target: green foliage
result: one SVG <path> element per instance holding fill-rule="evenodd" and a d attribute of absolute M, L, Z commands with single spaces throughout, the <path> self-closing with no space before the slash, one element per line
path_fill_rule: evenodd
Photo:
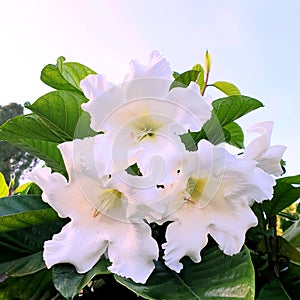
<path fill-rule="evenodd" d="M 256 299 L 261 300 L 266 300 L 270 299 L 275 300 L 291 300 L 291 299 L 287 293 L 279 280 L 275 280 L 270 283 L 265 285 L 260 292 L 258 298 Z"/>
<path fill-rule="evenodd" d="M 103 274 L 108 274 L 110 273 L 107 268 L 110 264 L 105 258 L 101 258 L 99 261 L 91 270 L 84 274 L 77 274 L 75 267 L 69 264 L 62 264 L 54 266 L 53 271 L 53 281 L 56 288 L 66 299 L 73 299 L 96 275 Z"/>
<path fill-rule="evenodd" d="M 147 299 L 170 299 L 174 300 L 189 299 L 249 299 L 253 299 L 254 295 L 254 272 L 251 261 L 249 251 L 245 248 L 238 254 L 231 257 L 227 257 L 221 253 L 222 252 L 215 246 L 209 249 L 204 249 L 202 253 L 203 259 L 198 265 L 187 259 L 184 260 L 184 267 L 180 274 L 170 270 L 162 262 L 158 263 L 155 270 L 145 285 L 135 283 L 131 280 L 114 275 L 117 281 L 125 285 L 139 295 Z"/>
<path fill-rule="evenodd" d="M 41 73 L 41 80 L 46 84 L 58 90 L 64 90 L 71 91 L 79 93 L 82 93 L 80 87 L 80 81 L 90 74 L 95 74 L 95 72 L 89 68 L 83 65 L 76 62 L 65 62 L 65 58 L 61 56 L 57 60 L 57 64 L 55 65 L 48 64 L 48 65 L 44 67 Z"/>
<path fill-rule="evenodd" d="M 192 151 L 196 151 L 198 142 L 202 139 L 206 139 L 212 143 L 215 144 L 226 142 L 239 148 L 243 147 L 244 136 L 242 131 L 238 124 L 234 123 L 234 121 L 252 111 L 263 106 L 261 102 L 253 98 L 240 95 L 236 95 L 212 101 L 213 109 L 211 118 L 207 121 L 199 132 L 190 132 L 181 136 L 181 140 L 185 145 L 187 150 Z"/>
<path fill-rule="evenodd" d="M 265 213 L 270 217 L 275 215 L 279 212 L 293 203 L 300 198 L 300 187 L 298 186 L 300 183 L 300 174 L 295 176 L 291 176 L 282 178 L 276 180 L 276 185 L 274 188 L 274 195 L 272 201 L 264 201 L 263 205 Z"/>
<path fill-rule="evenodd" d="M 47 204 L 40 200 L 40 196 L 30 195 L 18 195 L 2 198 L 0 202 L 0 215 L 1 219 L 0 228 L 0 232 L 6 232 L 28 227 L 33 225 L 37 225 L 54 221 L 56 221 L 59 219 L 56 212 Z"/>
<path fill-rule="evenodd" d="M 224 93 L 229 96 L 236 95 L 241 95 L 241 94 L 238 88 L 233 84 L 228 82 L 222 81 L 218 81 L 214 83 L 209 85 L 215 87 Z"/>

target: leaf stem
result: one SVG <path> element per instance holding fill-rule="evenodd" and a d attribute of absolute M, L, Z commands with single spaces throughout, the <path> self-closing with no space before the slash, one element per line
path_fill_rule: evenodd
<path fill-rule="evenodd" d="M 278 254 L 278 246 L 277 231 L 276 226 L 277 228 L 277 218 L 275 214 L 274 216 L 270 217 L 269 222 L 269 229 L 273 228 L 274 234 L 274 235 L 269 237 L 270 248 L 269 257 L 269 262 L 272 267 L 275 274 L 278 279 L 279 277 L 279 273 Z"/>
<path fill-rule="evenodd" d="M 208 81 L 210 72 L 208 71 L 207 70 L 206 75 L 204 87 L 201 94 L 203 97 L 205 92 L 207 85 L 208 87 Z"/>

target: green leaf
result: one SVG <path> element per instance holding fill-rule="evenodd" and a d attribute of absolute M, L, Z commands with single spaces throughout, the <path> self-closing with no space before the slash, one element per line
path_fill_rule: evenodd
<path fill-rule="evenodd" d="M 213 86 L 220 90 L 221 91 L 228 96 L 237 95 L 241 95 L 240 91 L 239 90 L 234 84 L 224 81 L 218 81 L 214 83 L 207 86 Z"/>
<path fill-rule="evenodd" d="M 0 198 L 5 197 L 9 195 L 9 188 L 6 182 L 4 175 L 0 172 Z"/>
<path fill-rule="evenodd" d="M 41 76 L 41 80 L 46 84 L 58 90 L 65 90 L 82 93 L 80 86 L 80 81 L 90 74 L 96 74 L 96 72 L 86 66 L 76 62 L 65 62 L 65 58 L 61 56 L 57 60 L 57 65 L 53 65 L 49 64 L 42 69 Z"/>
<path fill-rule="evenodd" d="M 31 105 L 27 105 L 26 108 L 30 110 L 40 117 L 40 118 L 47 130 L 59 137 L 61 141 L 69 141 L 75 138 L 84 138 L 84 137 L 97 134 L 90 129 L 90 115 L 81 109 L 81 104 L 86 102 L 88 100 L 83 96 L 70 91 L 55 91 L 44 95 L 41 97 Z"/>
<path fill-rule="evenodd" d="M 260 300 L 271 300 L 269 299 L 276 300 L 291 300 L 291 299 L 285 290 L 281 283 L 278 279 L 275 279 L 269 284 L 264 285 L 259 294 L 257 299 Z"/>
<path fill-rule="evenodd" d="M 190 132 L 181 136 L 181 140 L 185 145 L 188 151 L 196 151 L 198 142 L 202 139 L 206 139 L 215 145 L 225 141 L 240 147 L 241 137 L 241 130 L 235 125 L 229 124 L 250 112 L 263 106 L 261 102 L 253 98 L 240 95 L 237 95 L 219 99 L 212 102 L 213 109 L 211 118 L 204 124 L 200 132 Z M 234 140 L 230 134 L 230 130 L 236 135 Z"/>
<path fill-rule="evenodd" d="M 291 246 L 292 245 L 300 251 L 300 221 L 297 221 L 285 231 L 282 235 L 286 240 L 290 242 Z"/>
<path fill-rule="evenodd" d="M 56 288 L 66 299 L 72 299 L 92 280 L 94 276 L 101 274 L 110 274 L 107 268 L 111 264 L 105 258 L 101 258 L 97 264 L 88 272 L 84 274 L 78 274 L 74 266 L 70 264 L 58 264 L 53 267 L 53 281 Z"/>
<path fill-rule="evenodd" d="M 300 252 L 289 242 L 284 238 L 280 236 L 278 236 L 278 250 L 280 254 L 287 257 L 294 263 L 300 265 Z"/>
<path fill-rule="evenodd" d="M 66 80 L 64 78 L 58 69 L 57 66 L 51 64 L 47 64 L 42 70 L 40 79 L 46 84 L 49 86 L 58 90 L 67 90 L 75 92 L 79 92 L 77 88 L 75 88 Z"/>
<path fill-rule="evenodd" d="M 13 192 L 14 195 L 19 194 L 21 194 L 26 195 L 31 187 L 31 185 L 34 183 L 30 182 L 26 182 L 28 183 L 25 183 L 17 187 Z"/>
<path fill-rule="evenodd" d="M 2 278 L 1 282 L 5 280 L 10 277 L 20 277 L 35 273 L 41 270 L 47 268 L 43 259 L 42 253 L 41 251 L 34 254 L 6 262 L 0 264 L 0 278 Z"/>
<path fill-rule="evenodd" d="M 95 135 L 96 133 L 90 129 L 90 117 L 88 113 L 84 112 L 81 108 L 81 104 L 87 101 L 85 97 L 77 93 L 66 91 L 55 91 L 47 94 L 41 97 L 34 103 L 25 107 L 32 110 L 34 114 L 27 115 L 14 118 L 4 124 L 0 128 L 0 138 L 9 142 L 15 146 L 25 151 L 30 153 L 44 161 L 53 171 L 64 172 L 65 168 L 61 154 L 57 147 L 59 143 L 72 140 L 75 138 L 82 138 Z"/>
<path fill-rule="evenodd" d="M 2 125 L 0 127 L 0 136 L 1 140 L 5 140 L 11 142 L 22 140 L 22 139 L 27 140 L 31 139 L 35 140 L 39 139 L 45 141 L 49 141 L 59 143 L 63 141 L 60 137 L 53 132 L 49 131 L 41 119 L 37 116 L 33 114 L 27 114 L 29 115 L 18 116 L 11 119 Z"/>
<path fill-rule="evenodd" d="M 57 213 L 47 204 L 43 202 L 40 196 L 30 195 L 16 195 L 1 199 L 0 204 L 0 232 L 7 231 L 11 231 L 32 226 L 55 221 L 59 220 Z"/>
<path fill-rule="evenodd" d="M 300 180 L 300 175 L 291 176 L 277 179 L 276 184 L 274 188 L 274 192 L 273 197 L 270 201 L 263 201 L 263 208 L 268 218 L 272 217 L 285 208 L 289 206 L 293 203 L 300 198 L 300 186 L 299 188 Z"/>
<path fill-rule="evenodd" d="M 204 75 L 204 71 L 203 67 L 199 64 L 197 64 L 193 66 L 192 70 L 193 70 L 199 71 L 196 81 L 196 82 L 200 87 L 200 88 L 201 94 L 205 85 Z"/>
<path fill-rule="evenodd" d="M 170 270 L 161 262 L 157 265 L 155 270 L 144 285 L 135 283 L 131 280 L 115 275 L 116 280 L 146 299 L 154 299 L 159 300 L 166 299 L 170 300 L 193 299 L 242 299 L 254 299 L 254 271 L 250 256 L 249 251 L 245 248 L 239 253 L 231 257 L 224 255 L 216 246 L 209 249 L 203 249 L 202 254 L 203 260 L 199 263 L 194 263 L 187 259 L 183 259 L 184 267 L 180 274 Z"/>
<path fill-rule="evenodd" d="M 170 87 L 170 90 L 176 87 L 187 87 L 190 83 L 192 81 L 196 82 L 199 77 L 199 75 L 201 72 L 202 71 L 194 70 L 191 70 L 187 71 L 178 75 L 172 83 Z"/>
<path fill-rule="evenodd" d="M 3 300 L 42 300 L 55 299 L 51 297 L 57 296 L 57 292 L 54 287 L 52 281 L 52 276 L 51 271 L 47 270 L 43 270 L 34 274 L 21 277 L 22 278 L 10 278 L 1 283 L 0 284 L 0 299 Z"/>
<path fill-rule="evenodd" d="M 44 241 L 52 239 L 52 236 L 60 231 L 65 224 L 70 220 L 68 219 L 60 219 L 59 221 L 53 222 L 49 222 L 38 225 L 35 225 L 17 230 L 6 232 L 0 232 L 0 263 L 3 263 L 27 256 L 39 252 L 43 250 Z"/>
<path fill-rule="evenodd" d="M 228 132 L 229 136 L 227 137 L 225 137 L 225 141 L 229 144 L 234 146 L 240 149 L 243 149 L 244 147 L 244 135 L 243 131 L 240 126 L 236 123 L 234 122 L 232 122 L 222 127 Z"/>
<path fill-rule="evenodd" d="M 80 91 L 81 91 L 80 85 L 80 81 L 86 77 L 88 75 L 92 74 L 96 74 L 96 72 L 89 68 L 88 67 L 76 62 L 65 62 L 65 58 L 62 56 L 57 59 L 57 67 L 63 78 L 74 87 Z"/>
<path fill-rule="evenodd" d="M 26 152 L 30 153 L 35 156 L 46 162 L 48 166 L 54 170 L 52 171 L 65 172 L 65 167 L 61 154 L 57 146 L 60 143 L 64 141 L 53 133 L 48 130 L 46 126 L 42 123 L 41 119 L 33 114 L 29 114 L 11 119 L 0 127 L 0 139 L 5 140 Z"/>
<path fill-rule="evenodd" d="M 283 275 L 281 281 L 285 289 L 288 293 L 292 300 L 293 299 L 297 299 L 299 298 L 300 284 L 300 266 L 296 265 L 292 263 L 289 263 L 288 272 L 286 273 L 284 277 Z"/>

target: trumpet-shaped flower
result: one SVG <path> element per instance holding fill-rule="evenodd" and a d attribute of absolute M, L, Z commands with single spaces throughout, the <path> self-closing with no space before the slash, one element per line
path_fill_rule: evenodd
<path fill-rule="evenodd" d="M 107 172 L 105 155 L 101 161 L 98 157 L 94 160 L 92 156 L 96 157 L 95 142 L 96 136 L 82 140 L 76 140 L 59 145 L 69 176 L 69 181 L 59 173 L 52 173 L 50 168 L 35 169 L 29 174 L 29 178 L 43 189 L 42 199 L 57 211 L 59 216 L 63 218 L 68 217 L 72 220 L 59 233 L 54 235 L 52 239 L 45 242 L 43 256 L 48 268 L 59 263 L 70 263 L 74 265 L 79 273 L 84 273 L 91 269 L 103 254 L 107 255 L 112 264 L 109 268 L 110 271 L 124 277 L 128 277 L 137 282 L 145 283 L 154 268 L 153 260 L 158 259 L 158 247 L 156 242 L 151 236 L 151 229 L 142 219 L 152 220 L 161 217 L 163 210 L 163 205 L 158 200 L 158 194 L 156 186 L 152 188 L 149 182 L 147 187 L 132 176 L 124 172 L 120 173 L 104 174 Z M 150 204 L 146 201 L 154 198 Z M 101 146 L 105 147 L 105 143 Z"/>
<path fill-rule="evenodd" d="M 247 132 L 254 132 L 260 134 L 260 135 L 251 141 L 244 151 L 243 158 L 257 160 L 257 166 L 269 173 L 278 176 L 282 175 L 283 171 L 280 163 L 282 156 L 286 149 L 286 147 L 281 145 L 270 146 L 271 140 L 271 136 L 273 128 L 274 122 L 261 122 L 263 123 L 258 123 L 249 128 Z"/>
<path fill-rule="evenodd" d="M 165 161 L 165 166 L 169 165 L 167 152 L 168 154 L 170 146 L 174 148 L 171 152 L 178 152 L 178 159 L 183 155 L 182 148 L 177 141 L 179 134 L 185 133 L 189 129 L 193 131 L 199 131 L 204 123 L 210 118 L 212 106 L 206 102 L 200 93 L 199 86 L 193 82 L 186 88 L 177 87 L 170 90 L 172 74 L 169 64 L 164 57 L 157 52 L 153 52 L 147 65 L 143 65 L 136 61 L 131 61 L 131 71 L 120 86 L 116 86 L 106 80 L 103 75 L 90 75 L 80 82 L 81 89 L 90 101 L 82 105 L 83 109 L 91 115 L 91 125 L 92 129 L 110 134 L 114 141 L 113 158 L 120 149 L 128 156 L 123 165 L 114 161 L 115 169 L 124 169 L 128 161 L 135 160 L 140 168 L 143 175 L 150 173 L 151 166 L 144 161 L 146 150 L 148 157 L 159 156 Z"/>
<path fill-rule="evenodd" d="M 203 140 L 199 143 L 197 152 L 190 155 L 197 155 L 197 162 L 193 159 L 187 160 L 188 166 L 186 166 L 185 173 L 179 184 L 169 192 L 169 196 L 176 201 L 177 209 L 168 219 L 174 221 L 167 226 L 166 237 L 166 243 L 162 245 L 165 250 L 164 258 L 167 266 L 178 272 L 182 269 L 181 258 L 188 255 L 195 262 L 200 262 L 201 258 L 200 252 L 207 243 L 209 234 L 211 235 L 225 254 L 232 255 L 239 252 L 244 243 L 246 230 L 257 224 L 257 220 L 249 205 L 249 199 L 260 201 L 271 198 L 275 181 L 271 176 L 256 166 L 256 161 L 247 159 L 241 159 L 229 153 L 224 149 L 213 145 Z"/>

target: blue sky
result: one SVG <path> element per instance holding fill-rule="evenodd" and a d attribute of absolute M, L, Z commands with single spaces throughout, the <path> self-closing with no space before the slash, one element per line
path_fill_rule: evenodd
<path fill-rule="evenodd" d="M 288 176 L 300 173 L 300 135 L 298 122 L 300 106 L 299 92 L 300 48 L 300 2 L 293 0 L 211 1 L 193 0 L 181 1 L 167 0 L 163 1 L 115 0 L 110 1 L 84 0 L 28 0 L 20 1 L 1 1 L 0 7 L 1 57 L 1 77 L 0 104 L 4 105 L 10 102 L 34 102 L 38 97 L 51 90 L 39 80 L 41 70 L 47 63 L 55 63 L 58 56 L 64 55 L 68 61 L 77 61 L 87 65 L 99 73 L 106 73 L 111 82 L 120 83 L 129 69 L 129 61 L 134 58 L 144 61 L 152 50 L 158 50 L 165 55 L 174 70 L 181 72 L 187 70 L 196 63 L 203 63 L 204 52 L 208 49 L 213 59 L 211 81 L 226 80 L 236 84 L 244 95 L 252 96 L 262 101 L 265 107 L 245 116 L 239 122 L 245 129 L 256 122 L 271 120 L 275 122 L 272 144 L 285 144 L 288 148 L 283 158 L 287 161 Z M 221 94 L 208 90 L 215 98 Z"/>

